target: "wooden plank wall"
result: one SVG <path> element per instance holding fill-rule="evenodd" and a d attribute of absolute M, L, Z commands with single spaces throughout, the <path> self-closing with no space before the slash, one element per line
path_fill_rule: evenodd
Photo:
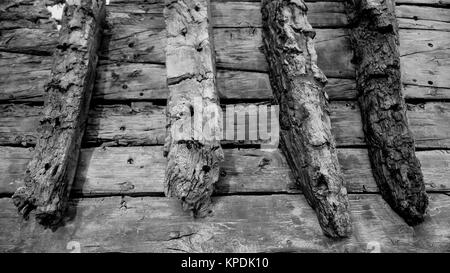
<path fill-rule="evenodd" d="M 81 251 L 318 251 L 377 251 L 379 246 L 381 251 L 450 251 L 449 217 L 450 165 L 450 15 L 450 0 L 397 0 L 397 14 L 400 26 L 402 73 L 405 94 L 408 104 L 408 116 L 414 135 L 428 190 L 431 196 L 430 216 L 424 224 L 414 228 L 407 226 L 380 197 L 371 172 L 357 103 L 351 50 L 347 33 L 348 24 L 343 1 L 307 1 L 310 22 L 317 31 L 316 44 L 320 66 L 330 80 L 326 90 L 331 100 L 333 134 L 339 147 L 339 158 L 350 194 L 354 233 L 353 237 L 339 242 L 330 241 L 321 234 L 316 218 L 293 180 L 283 155 L 279 151 L 265 152 L 253 147 L 261 142 L 226 141 L 224 168 L 215 194 L 214 216 L 194 222 L 188 214 L 182 212 L 177 202 L 161 197 L 165 162 L 162 153 L 165 121 L 164 108 L 167 91 L 164 61 L 165 36 L 162 1 L 112 0 L 108 9 L 108 26 L 104 36 L 93 101 L 73 192 L 73 201 L 65 226 L 54 232 L 43 230 L 32 222 L 21 222 L 8 198 L 18 185 L 15 180 L 23 174 L 35 142 L 35 130 L 42 105 L 43 86 L 50 72 L 52 51 L 57 36 L 55 27 L 47 24 L 1 29 L 0 41 L 0 173 L 0 251 L 47 251 L 70 252 L 72 243 L 80 243 Z M 218 73 L 218 89 L 223 103 L 270 102 L 272 95 L 261 40 L 260 1 L 242 1 L 212 0 L 212 18 Z"/>

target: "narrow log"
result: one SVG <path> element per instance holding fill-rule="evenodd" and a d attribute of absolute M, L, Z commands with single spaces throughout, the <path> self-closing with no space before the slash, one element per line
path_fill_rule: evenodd
<path fill-rule="evenodd" d="M 414 138 L 409 128 L 406 113 L 406 105 L 402 93 L 399 47 L 398 27 L 395 15 L 395 2 L 391 0 L 360 0 L 352 2 L 348 9 L 353 27 L 351 38 L 355 54 L 356 72 L 358 95 L 366 141 L 369 147 L 369 154 L 374 175 L 383 197 L 398 214 L 403 217 L 408 224 L 413 225 L 423 222 L 428 202 L 420 163 L 415 154 Z"/>
<path fill-rule="evenodd" d="M 68 0 L 64 9 L 61 29 L 59 35 L 59 41 L 54 55 L 51 79 L 46 86 L 45 103 L 38 131 L 38 137 L 33 158 L 27 168 L 24 180 L 25 186 L 18 189 L 13 196 L 13 202 L 25 218 L 31 210 L 36 209 L 36 217 L 41 224 L 51 226 L 56 224 L 61 220 L 66 207 L 66 203 L 75 174 L 80 145 L 84 130 L 92 91 L 95 80 L 95 70 L 97 62 L 97 50 L 99 45 L 102 22 L 105 16 L 104 0 L 88 0 L 74 1 Z"/>
<path fill-rule="evenodd" d="M 185 210 L 190 210 L 195 217 L 203 217 L 209 214 L 213 188 L 219 177 L 219 162 L 223 160 L 223 152 L 220 145 L 220 137 L 216 138 L 211 134 L 207 135 L 203 129 L 203 124 L 206 120 L 215 135 L 220 136 L 219 117 L 219 100 L 216 88 L 214 51 L 212 33 L 210 23 L 210 11 L 209 0 L 166 0 L 164 11 L 167 33 L 166 60 L 167 80 L 169 91 L 167 110 L 167 135 L 164 152 L 168 159 L 165 177 L 165 195 L 172 197 L 176 197 L 180 199 Z M 184 129 L 183 133 L 178 132 L 180 128 Z M 191 124 L 191 117 L 195 119 Z"/>
<path fill-rule="evenodd" d="M 351 232 L 351 222 L 349 213 L 347 192 L 337 156 L 335 141 L 332 134 L 329 113 L 328 98 L 324 90 L 327 79 L 317 65 L 317 57 L 314 44 L 315 33 L 308 21 L 306 16 L 307 8 L 303 0 L 264 0 L 262 5 L 263 25 L 263 39 L 265 47 L 265 52 L 269 65 L 269 73 L 275 98 L 280 107 L 281 147 L 310 205 L 315 209 L 320 224 L 325 235 L 332 237 L 348 237 Z"/>

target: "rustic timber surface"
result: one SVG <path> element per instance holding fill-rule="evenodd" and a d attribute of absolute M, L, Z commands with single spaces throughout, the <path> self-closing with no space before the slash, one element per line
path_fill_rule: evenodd
<path fill-rule="evenodd" d="M 100 41 L 101 25 L 105 15 L 104 1 L 84 0 L 79 3 L 68 1 L 63 13 L 62 26 L 59 35 L 59 41 L 55 51 L 51 77 L 46 87 L 45 106 L 43 110 L 43 117 L 40 117 L 35 151 L 24 175 L 25 185 L 17 189 L 12 198 L 20 213 L 26 217 L 31 210 L 36 209 L 36 216 L 43 225 L 53 225 L 58 223 L 63 215 L 75 173 L 81 141 L 83 135 L 89 108 L 90 99 L 94 83 L 97 58 L 97 51 Z"/>
<path fill-rule="evenodd" d="M 311 25 L 316 29 L 316 47 L 319 65 L 329 79 L 325 90 L 330 98 L 332 132 L 337 142 L 339 159 L 349 196 L 353 233 L 350 238 L 336 242 L 323 236 L 314 212 L 308 205 L 292 175 L 281 151 L 263 152 L 252 147 L 241 147 L 242 142 L 223 143 L 225 159 L 221 164 L 222 172 L 215 188 L 212 217 L 193 220 L 188 213 L 184 213 L 177 201 L 164 198 L 165 159 L 162 154 L 165 134 L 165 101 L 168 95 L 164 50 L 166 37 L 162 1 L 114 0 L 106 7 L 108 27 L 103 39 L 92 105 L 69 208 L 63 226 L 54 231 L 42 229 L 31 216 L 29 222 L 19 219 L 10 197 L 17 187 L 31 157 L 42 107 L 45 81 L 50 77 L 53 50 L 57 41 L 56 22 L 48 19 L 48 10 L 32 11 L 31 0 L 21 1 L 0 1 L 0 11 L 24 8 L 13 4 L 2 10 L 4 3 L 25 2 L 27 10 L 39 14 L 39 20 L 21 21 L 0 34 L 0 103 L 4 104 L 0 110 L 0 207 L 0 252 L 22 251 L 88 252 L 103 251 L 223 252 L 347 251 L 362 252 L 422 252 L 450 251 L 449 227 L 450 153 L 450 119 L 449 36 L 450 24 L 448 15 L 450 4 L 449 0 L 397 0 L 396 14 L 399 24 L 401 69 L 409 123 L 415 139 L 430 203 L 425 222 L 415 227 L 407 226 L 381 197 L 373 176 L 363 133 L 359 107 L 355 101 L 357 94 L 347 25 L 339 26 L 332 22 L 347 22 L 343 1 L 306 1 Z M 260 1 L 244 1 L 212 0 L 212 24 L 221 16 L 221 26 L 212 28 L 216 45 L 217 87 L 222 103 L 271 100 L 272 96 L 265 58 L 262 51 L 261 22 L 244 14 L 261 10 Z M 6 105 L 6 103 L 28 102 L 32 104 Z"/>
<path fill-rule="evenodd" d="M 303 1 L 292 1 L 277 0 L 262 2 L 263 36 L 266 57 L 269 64 L 269 73 L 274 93 L 275 101 L 280 106 L 280 144 L 297 180 L 301 185 L 306 198 L 316 213 L 324 234 L 331 237 L 348 237 L 351 232 L 351 223 L 348 211 L 348 199 L 343 177 L 338 160 L 335 141 L 331 131 L 328 100 L 323 89 L 327 80 L 325 76 L 317 65 L 317 57 L 314 40 L 315 32 L 308 22 L 307 7 Z"/>
<path fill-rule="evenodd" d="M 423 221 L 428 202 L 420 163 L 415 154 L 415 145 L 413 136 L 408 124 L 406 113 L 406 104 L 403 97 L 402 90 L 398 31 L 398 27 L 395 15 L 395 2 L 391 0 L 362 0 L 353 2 L 356 3 L 348 8 L 354 11 L 349 13 L 353 20 L 352 41 L 357 65 L 356 74 L 357 88 L 359 92 L 358 99 L 360 104 L 363 126 L 375 179 L 381 191 L 383 197 L 399 215 L 403 217 L 408 224 L 414 225 Z"/>
<path fill-rule="evenodd" d="M 219 164 L 223 159 L 223 152 L 220 145 L 220 141 L 214 132 L 219 129 L 218 109 L 220 109 L 215 77 L 214 49 L 210 21 L 210 5 L 209 0 L 167 0 L 164 12 L 166 23 L 167 35 L 166 57 L 167 79 L 169 90 L 169 98 L 167 104 L 167 136 L 164 147 L 164 153 L 168 159 L 165 180 L 165 194 L 170 197 L 176 197 L 181 200 L 184 209 L 192 211 L 195 217 L 203 217 L 209 215 L 211 202 L 210 197 L 219 178 Z M 205 121 L 209 124 L 209 128 L 214 134 L 207 133 L 204 125 Z M 181 134 L 180 129 L 184 129 Z"/>

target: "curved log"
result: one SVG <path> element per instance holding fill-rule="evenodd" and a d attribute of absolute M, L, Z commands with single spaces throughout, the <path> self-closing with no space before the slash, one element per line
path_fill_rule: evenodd
<path fill-rule="evenodd" d="M 358 95 L 366 141 L 368 145 L 372 168 L 375 179 L 383 197 L 398 214 L 403 217 L 408 224 L 413 225 L 423 222 L 428 202 L 420 164 L 415 154 L 414 138 L 409 128 L 406 113 L 406 105 L 402 93 L 400 63 L 398 26 L 395 15 L 395 4 L 393 0 L 361 0 L 352 2 L 349 9 L 353 27 L 351 38 L 355 54 L 356 72 Z"/>
<path fill-rule="evenodd" d="M 339 165 L 335 143 L 331 130 L 329 114 L 328 99 L 323 89 L 326 83 L 327 79 L 317 65 L 317 58 L 313 40 L 316 34 L 308 22 L 306 15 L 307 9 L 305 3 L 301 0 L 264 0 L 262 5 L 263 25 L 263 39 L 265 46 L 265 52 L 269 65 L 269 72 L 275 98 L 280 106 L 281 147 L 310 205 L 315 209 L 320 224 L 325 235 L 332 237 L 347 237 L 351 232 L 351 222 L 349 214 L 347 191 L 344 185 L 343 175 Z"/>

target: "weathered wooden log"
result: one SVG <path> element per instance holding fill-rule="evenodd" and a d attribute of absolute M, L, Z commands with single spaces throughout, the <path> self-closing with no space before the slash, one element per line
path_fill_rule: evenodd
<path fill-rule="evenodd" d="M 398 26 L 395 15 L 395 4 L 393 0 L 358 0 L 349 4 L 349 16 L 352 20 L 353 28 L 351 38 L 355 53 L 356 71 L 358 95 L 366 141 L 368 145 L 372 168 L 377 183 L 384 198 L 397 213 L 404 218 L 407 223 L 411 225 L 417 224 L 423 221 L 428 203 L 420 163 L 415 154 L 414 138 L 409 128 L 406 113 L 406 105 L 402 93 L 399 48 Z"/>
<path fill-rule="evenodd" d="M 167 28 L 166 65 L 169 94 L 167 109 L 167 135 L 164 152 L 168 159 L 165 177 L 165 192 L 167 196 L 179 198 L 182 202 L 183 208 L 192 211 L 195 217 L 202 217 L 208 215 L 210 211 L 211 196 L 213 188 L 219 177 L 219 162 L 223 160 L 223 152 L 220 145 L 220 136 L 219 117 L 219 100 L 216 88 L 214 52 L 212 34 L 209 18 L 210 14 L 209 0 L 167 0 L 164 12 Z M 210 135 L 204 130 L 203 125 L 205 121 L 209 124 Z M 195 119 L 191 123 L 191 117 Z"/>
<path fill-rule="evenodd" d="M 99 45 L 102 22 L 105 16 L 104 0 L 88 0 L 74 1 L 68 0 L 64 9 L 61 29 L 59 35 L 59 40 L 54 56 L 51 78 L 46 87 L 45 103 L 38 131 L 38 137 L 33 158 L 27 168 L 25 179 L 25 186 L 18 189 L 13 196 L 13 200 L 20 213 L 26 217 L 31 210 L 36 209 L 36 217 L 41 224 L 51 226 L 57 224 L 62 218 L 72 183 L 74 178 L 80 145 L 83 134 L 95 77 L 95 72 L 97 61 L 97 52 Z"/>
<path fill-rule="evenodd" d="M 315 33 L 308 21 L 306 16 L 307 8 L 303 0 L 264 0 L 262 5 L 263 25 L 263 39 L 265 47 L 265 52 L 269 65 L 269 73 L 275 98 L 280 107 L 281 147 L 309 203 L 315 210 L 324 234 L 331 237 L 347 237 L 351 232 L 351 222 L 349 214 L 348 199 L 343 177 L 338 160 L 335 142 L 332 134 L 329 113 L 328 99 L 323 89 L 327 80 L 325 76 L 317 65 L 317 57 L 313 41 Z"/>

